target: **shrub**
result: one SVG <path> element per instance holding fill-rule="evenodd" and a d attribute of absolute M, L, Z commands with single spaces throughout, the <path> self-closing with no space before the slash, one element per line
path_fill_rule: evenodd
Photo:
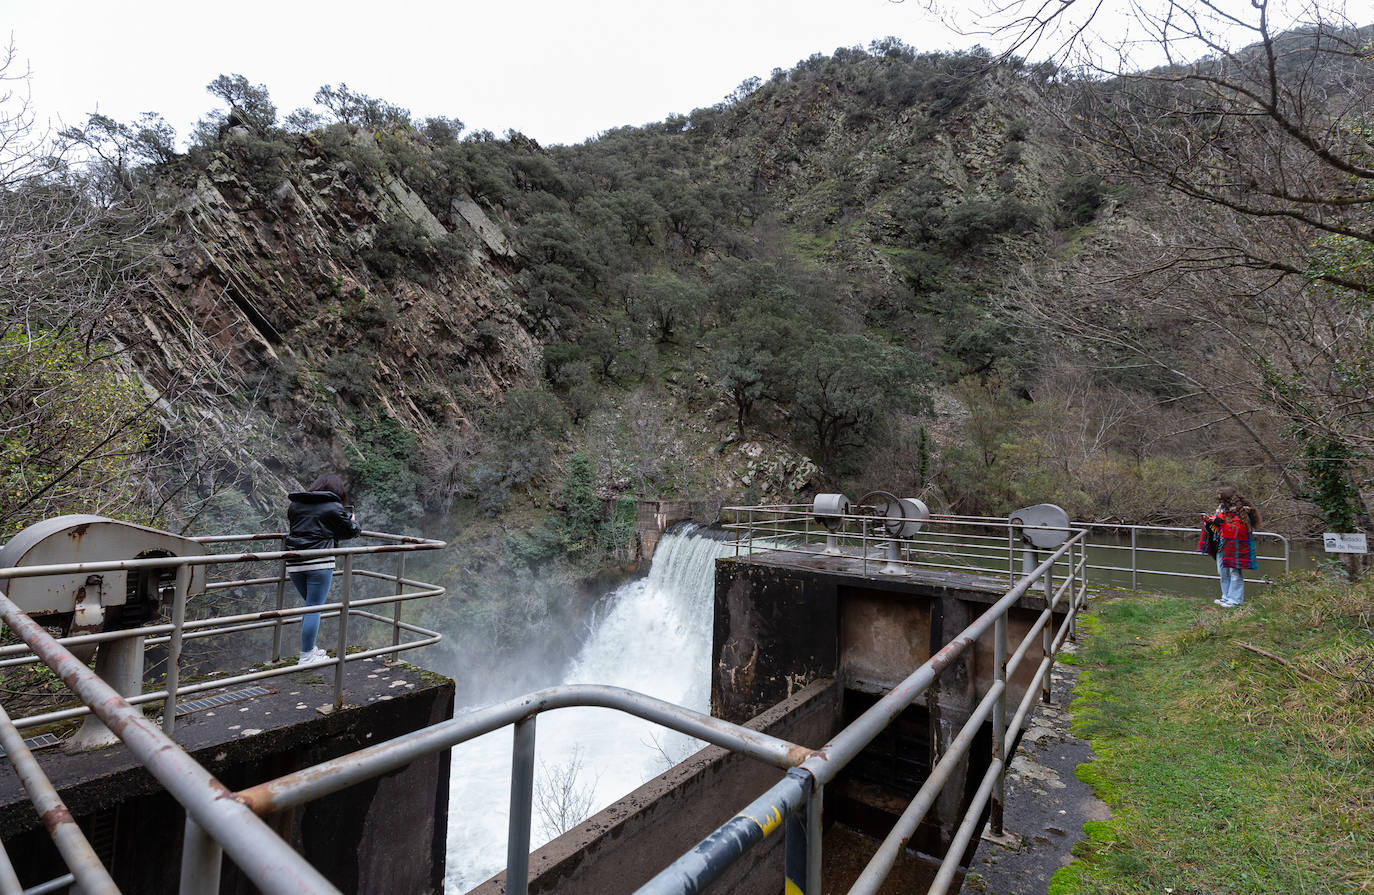
<path fill-rule="evenodd" d="M 599 540 L 601 547 L 618 561 L 624 562 L 629 560 L 634 541 L 635 527 L 638 515 L 638 502 L 634 497 L 622 496 L 616 499 L 610 518 L 606 520 L 600 531 Z"/>
<path fill-rule="evenodd" d="M 140 483 L 136 459 L 151 443 L 157 423 L 139 386 L 109 363 L 91 359 L 78 339 L 51 334 L 31 335 L 12 327 L 0 336 L 0 459 L 0 534 L 6 534 L 47 516 L 73 512 L 124 513 L 139 501 Z"/>
<path fill-rule="evenodd" d="M 595 545 L 602 519 L 601 504 L 595 493 L 593 483 L 593 467 L 590 457 L 584 452 L 578 452 L 569 459 L 567 476 L 562 494 L 565 542 L 568 553 L 578 553 Z"/>
<path fill-rule="evenodd" d="M 1105 192 L 1102 178 L 1095 174 L 1085 174 L 1067 178 L 1059 183 L 1055 191 L 1056 204 L 1058 211 L 1058 222 L 1063 226 L 1080 226 L 1091 220 L 1102 203 Z"/>
<path fill-rule="evenodd" d="M 568 423 L 567 416 L 557 399 L 547 391 L 534 389 L 515 389 L 506 393 L 504 400 L 481 416 L 480 426 L 487 440 L 473 473 L 473 483 L 479 494 L 479 503 L 485 502 L 484 510 L 504 503 L 509 491 L 541 475 L 552 458 L 554 441 Z"/>
<path fill-rule="evenodd" d="M 374 182 L 386 168 L 386 157 L 370 135 L 361 135 L 351 126 L 340 123 L 323 128 L 318 137 L 318 146 L 325 157 L 343 166 L 346 172 L 353 175 L 362 183 Z"/>
<path fill-rule="evenodd" d="M 960 248 L 969 249 L 994 236 L 1020 234 L 1034 228 L 1039 220 L 1038 212 L 1033 207 L 1014 199 L 970 200 L 949 210 L 939 235 L 942 240 Z"/>
<path fill-rule="evenodd" d="M 372 392 L 372 379 L 375 369 L 375 357 L 369 350 L 347 349 L 338 352 L 329 358 L 323 365 L 322 372 L 330 387 L 350 403 L 361 404 Z"/>
<path fill-rule="evenodd" d="M 562 374 L 566 366 L 583 359 L 583 350 L 579 345 L 565 341 L 552 341 L 545 346 L 543 354 L 543 367 L 545 380 L 552 385 L 557 386 L 564 382 Z"/>
<path fill-rule="evenodd" d="M 401 276 L 418 277 L 422 272 L 422 266 L 434 250 L 434 244 L 422 226 L 412 218 L 402 215 L 386 222 L 379 227 L 370 246 L 362 254 L 365 261 L 376 273 L 384 278 Z"/>
<path fill-rule="evenodd" d="M 234 136 L 226 145 L 230 155 L 236 162 L 244 177 L 255 190 L 261 193 L 270 193 L 287 177 L 288 161 L 295 153 L 294 147 L 282 137 L 275 134 L 264 137 L 251 132 Z"/>
<path fill-rule="evenodd" d="M 385 524 L 403 528 L 412 525 L 423 511 L 419 490 L 420 481 L 413 461 L 417 446 L 416 437 L 391 416 L 359 421 L 354 434 L 361 454 L 352 467 L 362 491 L 361 502 L 370 516 Z"/>

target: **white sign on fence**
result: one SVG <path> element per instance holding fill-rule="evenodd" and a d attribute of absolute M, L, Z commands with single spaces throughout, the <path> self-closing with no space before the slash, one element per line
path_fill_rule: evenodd
<path fill-rule="evenodd" d="M 1323 534 L 1323 544 L 1325 552 L 1335 553 L 1368 554 L 1367 537 L 1365 533 L 1340 533 L 1328 532 Z"/>

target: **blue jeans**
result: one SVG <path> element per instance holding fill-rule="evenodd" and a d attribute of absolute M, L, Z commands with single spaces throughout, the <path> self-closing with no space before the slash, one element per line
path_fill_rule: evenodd
<path fill-rule="evenodd" d="M 1222 558 L 1218 556 L 1218 566 L 1221 594 L 1221 600 L 1231 605 L 1238 605 L 1243 602 L 1244 594 L 1244 580 L 1242 570 L 1237 568 L 1229 568 L 1222 565 Z"/>
<path fill-rule="evenodd" d="M 333 569 L 318 569 L 301 572 L 289 572 L 290 579 L 304 599 L 306 606 L 317 606 L 326 602 L 332 581 Z M 306 654 L 314 650 L 321 617 L 317 612 L 302 616 L 301 633 L 301 653 Z"/>

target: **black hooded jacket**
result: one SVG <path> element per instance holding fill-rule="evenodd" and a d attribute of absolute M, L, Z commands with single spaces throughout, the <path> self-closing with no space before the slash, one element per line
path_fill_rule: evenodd
<path fill-rule="evenodd" d="M 288 510 L 288 532 L 284 544 L 285 550 L 292 551 L 327 549 L 334 547 L 337 541 L 357 537 L 362 529 L 344 508 L 339 497 L 330 491 L 294 492 L 288 495 L 290 502 Z"/>

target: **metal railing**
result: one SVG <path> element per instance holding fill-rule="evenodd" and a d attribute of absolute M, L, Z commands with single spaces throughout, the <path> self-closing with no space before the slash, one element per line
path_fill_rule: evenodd
<path fill-rule="evenodd" d="M 818 751 L 626 689 L 593 685 L 569 685 L 543 690 L 479 710 L 233 794 L 260 815 L 296 806 L 404 766 L 418 759 L 505 727 L 514 727 L 505 891 L 510 895 L 526 895 L 528 884 L 537 716 L 544 712 L 569 707 L 601 707 L 625 712 L 786 771 L 782 781 L 638 891 L 652 893 L 698 892 L 738 857 L 783 825 L 801 842 L 799 867 L 789 867 L 790 892 L 819 893 L 821 860 L 820 813 L 823 789 L 905 708 L 915 702 L 984 632 L 994 632 L 996 678 L 851 892 L 875 892 L 905 843 L 970 752 L 978 731 L 990 718 L 993 732 L 989 770 L 965 816 L 931 893 L 946 892 L 958 868 L 958 860 L 987 808 L 994 832 L 1001 833 L 1005 755 L 1016 740 L 1037 697 L 1049 700 L 1050 668 L 1058 651 L 1075 630 L 1075 618 L 1087 592 L 1081 530 L 1022 578 L 946 646 Z M 1007 612 L 1038 584 L 1044 587 L 1047 604 L 1008 657 Z M 1007 682 L 1038 642 L 1044 654 L 1019 705 L 1008 706 Z M 1057 629 L 1050 626 L 1056 612 L 1065 619 Z M 805 828 L 796 818 L 806 808 Z M 1055 576 L 1056 567 L 1067 570 L 1062 579 Z"/>
<path fill-rule="evenodd" d="M 810 504 L 723 507 L 723 527 L 736 533 L 736 556 L 762 549 L 809 558 L 825 548 L 858 559 L 865 575 L 872 569 L 922 568 L 977 574 L 1000 575 L 1014 580 L 1019 573 L 1018 555 L 1025 549 L 1017 530 L 1006 518 L 932 513 L 918 533 L 896 538 L 882 528 L 884 517 L 860 513 L 830 516 L 831 529 L 816 517 Z M 1164 565 L 1189 563 L 1206 570 L 1212 562 L 1196 551 L 1197 528 L 1072 522 L 1072 531 L 1086 530 L 1087 567 L 1090 572 L 1129 575 L 1131 589 L 1139 589 L 1142 578 L 1161 581 L 1216 580 L 1216 570 L 1193 572 Z M 1289 539 L 1275 532 L 1255 531 L 1259 568 L 1291 570 L 1291 549 Z M 1271 584 L 1267 575 L 1246 580 L 1251 584 Z M 1178 547 L 1156 546 L 1161 541 L 1177 542 Z M 1113 537 L 1127 541 L 1112 544 Z"/>
<path fill-rule="evenodd" d="M 1110 557 L 1122 556 L 1123 565 L 1095 564 L 1089 567 L 1095 571 L 1130 573 L 1132 590 L 1139 590 L 1141 576 L 1166 579 L 1216 579 L 1216 572 L 1188 572 L 1176 569 L 1154 568 L 1146 559 L 1188 556 L 1193 562 L 1201 558 L 1194 545 L 1199 529 L 1171 526 L 1120 525 L 1103 523 L 1074 523 L 1090 531 L 1089 552 L 1105 553 Z M 1257 549 L 1256 562 L 1278 565 L 1285 573 L 1291 570 L 1292 554 L 1289 538 L 1275 532 L 1255 531 L 1254 535 Z M 1185 545 L 1180 549 L 1141 545 L 1142 535 L 1146 538 L 1178 540 Z M 1116 544 L 1106 542 L 1103 537 L 1113 535 L 1120 537 L 1125 532 L 1130 543 Z M 1257 584 L 1273 583 L 1266 575 L 1246 582 Z M 1265 553 L 1267 548 L 1278 552 Z M 1096 538 L 1091 537 L 1094 532 L 1100 535 Z"/>
<path fill-rule="evenodd" d="M 172 734 L 178 699 L 182 696 L 296 672 L 296 666 L 285 666 L 184 685 L 179 680 L 180 660 L 185 642 L 270 628 L 273 632 L 272 663 L 281 661 L 281 631 L 285 624 L 314 613 L 339 620 L 336 657 L 311 667 L 335 669 L 335 707 L 342 706 L 343 664 L 431 645 L 443 637 L 441 633 L 400 621 L 400 606 L 404 602 L 442 595 L 444 588 L 404 577 L 406 553 L 443 548 L 442 541 L 367 531 L 360 536 L 385 542 L 377 545 L 294 552 L 277 551 L 43 565 L 0 569 L 0 581 L 49 575 L 176 568 L 170 623 L 59 638 L 57 642 L 69 648 L 144 637 L 146 645 L 169 645 L 165 688 L 128 698 L 131 705 L 164 702 L 163 722 L 166 733 Z M 187 621 L 189 569 L 193 566 L 222 566 L 255 562 L 275 562 L 279 568 L 274 576 L 207 582 L 206 593 L 266 586 L 275 586 L 275 607 L 266 610 Z M 287 558 L 342 557 L 340 600 L 311 607 L 286 607 Z M 392 645 L 347 654 L 349 622 L 354 617 L 391 626 Z M 90 708 L 82 706 L 14 720 L 19 730 L 90 715 Z M 398 553 L 395 574 L 352 567 L 356 556 Z M 355 577 L 395 583 L 393 594 L 357 599 L 352 596 Z M 24 644 L 0 647 L 0 669 L 39 662 Z M 194 538 L 204 544 L 283 539 L 280 533 Z M 381 617 L 364 607 L 394 605 L 392 618 Z M 416 635 L 421 639 L 401 642 L 402 631 Z"/>
<path fill-rule="evenodd" d="M 625 689 L 590 685 L 556 687 L 482 709 L 237 792 L 231 792 L 174 743 L 168 726 L 162 730 L 70 653 L 64 643 L 87 643 L 110 638 L 102 634 L 56 640 L 0 592 L 0 618 L 74 691 L 187 810 L 179 891 L 185 895 L 207 895 L 217 890 L 223 852 L 265 893 L 337 891 L 264 823 L 261 816 L 311 801 L 508 725 L 514 729 L 506 892 L 527 893 L 537 715 L 573 705 L 617 709 L 787 771 L 778 783 L 639 890 L 652 893 L 697 892 L 748 850 L 780 829 L 786 829 L 789 885 L 808 895 L 820 892 L 821 845 L 820 818 L 824 787 L 988 631 L 993 634 L 995 678 L 851 891 L 874 892 L 910 837 L 970 753 L 984 723 L 992 724 L 990 762 L 929 892 L 946 893 L 985 809 L 994 832 L 1001 832 L 1006 758 L 1037 698 L 1049 700 L 1050 671 L 1058 651 L 1074 633 L 1076 615 L 1088 592 L 1083 530 L 1071 530 L 1064 543 L 1019 577 L 1014 573 L 1015 551 L 1008 548 L 1001 571 L 1017 579 L 985 612 L 821 749 L 815 750 Z M 43 814 L 77 884 L 89 892 L 116 891 L 69 815 L 44 780 L 34 780 L 33 798 L 51 809 Z M 1009 656 L 1008 612 L 1039 584 L 1043 586 L 1046 605 Z M 307 611 L 276 609 L 212 620 L 237 631 L 263 627 Z M 424 596 L 405 587 L 440 589 L 410 581 L 397 572 L 398 594 L 369 601 L 344 600 L 321 608 L 338 610 L 342 627 L 359 605 Z M 1007 682 L 1038 643 L 1042 656 L 1018 705 L 1009 705 Z M 178 591 L 184 591 L 188 564 L 283 559 L 281 552 L 188 558 L 178 570 Z M 344 555 L 345 583 L 355 574 L 351 553 L 399 551 L 400 544 L 380 547 L 311 552 Z M 175 650 L 195 622 L 183 622 L 172 631 L 151 625 Z M 0 861 L 0 893 L 19 892 L 6 858 Z M 928 564 L 890 553 L 874 570 Z M 138 568 L 140 563 L 167 567 L 174 559 L 87 565 L 82 568 Z M 154 697 L 173 705 L 178 691 L 174 680 Z M 0 718 L 6 746 L 18 737 L 14 725 Z M 341 680 L 346 641 L 342 632 L 335 672 Z M 862 564 L 869 562 L 870 538 L 858 536 Z M 215 681 L 213 687 L 259 678 L 260 673 Z M 279 575 L 245 581 L 252 585 L 280 584 Z M 353 660 L 392 651 L 383 649 L 354 654 Z M 431 549 L 439 542 L 416 542 L 412 549 Z M 395 621 L 396 629 L 424 631 Z M 767 549 L 761 539 L 747 549 Z"/>
<path fill-rule="evenodd" d="M 749 850 L 781 828 L 786 830 L 787 889 L 808 895 L 821 892 L 821 810 L 824 788 L 906 708 L 914 703 L 982 634 L 993 631 L 995 678 L 849 892 L 876 893 L 910 838 L 970 752 L 980 726 L 991 718 L 992 738 L 990 761 L 927 894 L 947 893 L 959 869 L 959 860 L 976 833 L 985 808 L 993 835 L 1002 833 L 1006 759 L 1036 699 L 1050 700 L 1050 671 L 1060 647 L 1076 632 L 1076 616 L 1088 592 L 1082 546 L 1086 533 L 1078 529 L 945 646 L 831 740 L 788 771 L 784 778 L 639 890 L 652 895 L 682 895 L 700 891 Z M 1008 658 L 1007 621 L 1009 610 L 1039 582 L 1045 587 L 1046 605 Z M 1022 699 L 1007 723 L 1007 681 L 1025 659 L 1039 634 L 1043 656 Z M 1065 618 L 1056 630 L 1050 625 L 1057 607 Z M 1061 563 L 1067 574 L 1055 585 L 1055 570 Z"/>
<path fill-rule="evenodd" d="M 342 707 L 345 664 L 426 646 L 441 639 L 440 633 L 400 620 L 403 602 L 441 595 L 445 589 L 405 577 L 405 557 L 410 552 L 443 548 L 441 541 L 367 531 L 361 535 L 380 544 L 305 551 L 274 551 L 23 566 L 0 569 L 0 585 L 11 579 L 80 573 L 174 569 L 170 623 L 55 638 L 0 589 L 0 620 L 23 642 L 0 648 L 0 669 L 42 662 L 57 673 L 83 705 L 15 719 L 0 708 L 0 742 L 71 874 L 26 890 L 30 893 L 56 890 L 74 882 L 85 893 L 114 893 L 117 888 L 23 740 L 20 730 L 95 715 L 187 810 L 180 892 L 205 893 L 218 891 L 220 853 L 227 850 L 241 870 L 264 892 L 335 892 L 330 883 L 239 800 L 171 739 L 181 696 L 298 672 L 301 666 L 288 665 L 188 684 L 179 681 L 183 648 L 188 641 L 271 629 L 273 663 L 280 661 L 282 627 L 312 613 L 339 620 L 336 657 L 307 666 L 311 672 L 334 668 L 334 707 Z M 119 693 L 71 653 L 70 649 L 142 638 L 145 645 L 167 645 L 167 671 L 163 689 L 127 696 Z M 208 582 L 204 593 L 275 587 L 274 608 L 187 621 L 192 566 L 231 567 L 260 561 L 276 564 L 275 575 Z M 286 607 L 286 560 L 341 556 L 340 601 L 310 607 Z M 348 653 L 350 620 L 377 622 L 391 628 L 391 645 Z M 0 894 L 24 893 L 5 848 L 0 847 Z M 354 578 L 391 582 L 393 593 L 354 599 Z M 396 572 L 354 568 L 355 557 L 396 554 Z M 205 544 L 284 540 L 280 533 L 192 539 Z M 162 702 L 162 725 L 147 720 L 139 705 Z M 389 604 L 395 607 L 390 618 L 368 609 Z"/>

